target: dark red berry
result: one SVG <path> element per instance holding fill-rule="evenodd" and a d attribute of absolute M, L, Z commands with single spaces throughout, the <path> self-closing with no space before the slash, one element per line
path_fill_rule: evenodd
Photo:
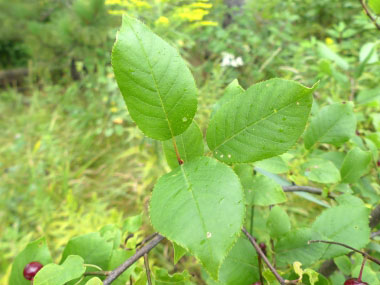
<path fill-rule="evenodd" d="M 352 278 L 347 280 L 346 280 L 344 284 L 345 285 L 368 285 L 368 283 L 361 281 L 360 281 L 356 278 Z"/>
<path fill-rule="evenodd" d="M 380 160 L 377 161 L 377 166 L 380 167 Z"/>
<path fill-rule="evenodd" d="M 28 280 L 33 280 L 38 271 L 44 266 L 41 263 L 34 261 L 26 265 L 23 272 L 23 276 Z"/>
<path fill-rule="evenodd" d="M 266 244 L 262 242 L 262 243 L 259 244 L 259 246 L 263 253 L 266 255 Z"/>

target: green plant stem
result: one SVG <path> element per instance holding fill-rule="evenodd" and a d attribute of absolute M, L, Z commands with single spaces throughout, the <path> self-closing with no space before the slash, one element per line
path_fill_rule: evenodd
<path fill-rule="evenodd" d="M 110 271 L 92 271 L 90 272 L 86 272 L 82 275 L 87 276 L 107 276 L 112 272 Z"/>
<path fill-rule="evenodd" d="M 262 263 L 260 255 L 258 255 L 258 259 L 259 275 L 261 284 L 264 284 L 262 273 Z"/>
<path fill-rule="evenodd" d="M 307 244 L 316 243 L 325 243 L 329 244 L 338 245 L 344 247 L 361 254 L 368 259 L 374 262 L 379 265 L 380 265 L 380 260 L 379 260 L 376 258 L 371 256 L 365 252 L 363 251 L 358 250 L 352 247 L 342 243 L 338 242 L 329 241 L 323 240 L 311 240 L 307 242 L 309 243 Z"/>

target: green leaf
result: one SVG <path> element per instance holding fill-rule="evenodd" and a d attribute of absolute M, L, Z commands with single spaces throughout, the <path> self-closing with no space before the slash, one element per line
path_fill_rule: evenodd
<path fill-rule="evenodd" d="M 319 158 L 315 158 L 308 161 L 301 166 L 303 173 L 303 175 L 312 181 L 322 183 L 334 183 L 339 182 L 341 178 L 339 171 L 334 164 L 330 161 Z"/>
<path fill-rule="evenodd" d="M 62 285 L 70 281 L 81 277 L 86 270 L 86 268 L 83 264 L 83 258 L 77 255 L 69 255 L 61 265 L 51 263 L 45 266 L 38 272 L 33 281 L 33 285 Z"/>
<path fill-rule="evenodd" d="M 63 252 L 61 262 L 65 260 L 69 255 L 77 255 L 81 256 L 86 264 L 93 264 L 98 266 L 102 268 L 102 269 L 107 268 L 108 263 L 111 256 L 113 246 L 113 242 L 108 242 L 102 237 L 101 237 L 99 232 L 96 232 L 78 236 L 71 239 L 67 244 Z M 95 269 L 91 268 L 92 272 Z"/>
<path fill-rule="evenodd" d="M 355 147 L 347 153 L 340 170 L 342 179 L 342 182 L 351 183 L 355 183 L 360 177 L 366 173 L 369 165 L 371 161 L 371 153 L 367 151 L 364 151 L 357 147 Z"/>
<path fill-rule="evenodd" d="M 138 215 L 132 216 L 127 218 L 124 222 L 123 227 L 123 232 L 135 233 L 135 232 L 139 230 L 142 225 L 142 214 L 140 214 Z"/>
<path fill-rule="evenodd" d="M 209 126 L 207 133 L 207 142 L 209 147 L 213 152 L 216 158 L 224 162 L 229 163 L 236 162 L 240 163 L 257 161 L 272 157 L 283 153 L 292 147 L 304 130 L 312 104 L 312 93 L 316 86 L 312 88 L 307 88 L 296 82 L 280 79 L 273 79 L 255 84 L 219 109 L 211 120 Z"/>
<path fill-rule="evenodd" d="M 211 118 L 212 118 L 217 111 L 225 104 L 230 101 L 237 96 L 244 93 L 245 91 L 239 84 L 238 80 L 236 79 L 232 81 L 226 88 L 223 95 L 214 106 L 212 111 Z"/>
<path fill-rule="evenodd" d="M 185 249 L 174 242 L 171 244 L 173 244 L 174 252 L 174 264 L 177 264 L 178 262 L 186 253 L 187 252 L 186 249 Z"/>
<path fill-rule="evenodd" d="M 354 205 L 350 203 L 343 203 L 340 205 L 326 210 L 317 218 L 312 227 L 312 229 L 322 235 L 322 239 L 344 243 L 358 249 L 364 248 L 369 241 L 370 232 L 369 223 L 369 211 L 365 206 L 363 202 L 359 202 L 357 197 Z M 322 257 L 323 259 L 332 258 L 350 252 L 347 248 L 335 245 L 328 245 Z"/>
<path fill-rule="evenodd" d="M 363 104 L 370 103 L 376 101 L 380 102 L 380 87 L 376 87 L 378 88 L 368 89 L 367 89 L 360 91 L 356 99 L 359 104 Z"/>
<path fill-rule="evenodd" d="M 370 8 L 371 8 L 374 13 L 380 15 L 380 0 L 369 0 L 368 4 Z"/>
<path fill-rule="evenodd" d="M 305 133 L 305 145 L 309 150 L 316 142 L 327 143 L 337 146 L 341 145 L 355 135 L 356 125 L 356 118 L 351 104 L 334 103 L 321 109 L 317 116 L 312 119 L 310 124 Z"/>
<path fill-rule="evenodd" d="M 157 285 L 174 284 L 179 285 L 192 284 L 189 282 L 191 275 L 186 271 L 184 271 L 180 273 L 176 273 L 172 275 L 170 275 L 166 269 L 157 268 L 154 275 L 155 279 L 155 284 Z"/>
<path fill-rule="evenodd" d="M 20 252 L 15 258 L 13 262 L 9 283 L 10 284 L 30 285 L 30 281 L 26 280 L 23 276 L 23 271 L 25 266 L 29 263 L 33 261 L 37 261 L 44 265 L 53 262 L 48 248 L 46 242 L 46 238 L 40 238 L 28 244 L 25 249 Z"/>
<path fill-rule="evenodd" d="M 97 277 L 93 277 L 95 278 L 91 278 L 88 282 L 87 280 L 86 285 L 101 285 L 103 284 L 102 280 Z"/>
<path fill-rule="evenodd" d="M 283 210 L 280 206 L 276 206 L 271 209 L 267 222 L 267 227 L 269 231 L 272 238 L 279 238 L 283 236 L 285 234 L 290 231 L 291 227 L 289 216 L 287 214 L 285 210 Z"/>
<path fill-rule="evenodd" d="M 114 225 L 112 224 L 108 225 L 107 225 L 101 228 L 99 232 L 100 234 L 106 241 L 114 243 L 113 244 L 113 248 L 116 249 L 120 247 L 121 242 L 122 238 L 122 234 L 120 229 Z"/>
<path fill-rule="evenodd" d="M 288 167 L 284 160 L 283 160 L 281 156 L 278 156 L 274 157 L 256 162 L 255 161 L 255 166 L 256 166 L 265 170 L 272 173 L 279 174 L 288 172 Z"/>
<path fill-rule="evenodd" d="M 261 174 L 257 174 L 252 178 L 252 182 L 250 186 L 245 190 L 246 196 L 247 205 L 267 206 L 280 203 L 286 202 L 287 198 L 281 186 L 273 180 Z"/>
<path fill-rule="evenodd" d="M 129 258 L 136 252 L 132 251 L 127 251 L 123 249 L 114 249 L 111 256 L 107 269 L 109 270 L 113 270 L 119 266 Z M 117 285 L 124 285 L 128 283 L 129 281 L 130 276 L 134 270 L 136 266 L 136 264 L 134 264 L 130 267 L 119 276 L 116 280 L 112 282 L 112 284 Z"/>
<path fill-rule="evenodd" d="M 309 228 L 299 228 L 289 232 L 282 237 L 275 246 L 276 258 L 279 267 L 284 266 L 292 264 L 297 261 L 302 263 L 306 267 L 311 265 L 318 260 L 319 260 L 327 247 L 327 244 L 316 243 L 308 244 L 308 240 L 319 239 L 321 237 L 318 233 L 314 232 Z"/>
<path fill-rule="evenodd" d="M 171 172 L 161 177 L 155 185 L 150 203 L 150 215 L 152 224 L 155 229 L 170 240 L 178 244 L 197 257 L 209 272 L 213 278 L 217 279 L 220 265 L 239 235 L 243 221 L 245 209 L 242 187 L 238 178 L 231 168 L 211 158 L 205 157 L 200 157 L 178 167 Z"/>
<path fill-rule="evenodd" d="M 258 280 L 259 280 L 259 274 L 258 265 L 257 254 L 254 248 L 248 240 L 244 236 L 240 236 L 234 246 L 229 253 L 222 265 L 220 271 L 220 282 L 227 285 L 244 284 L 251 284 Z"/>
<path fill-rule="evenodd" d="M 121 27 L 112 51 L 112 64 L 116 80 L 123 96 L 131 116 L 141 130 L 149 137 L 159 140 L 165 140 L 183 133 L 189 126 L 194 116 L 197 107 L 196 88 L 194 80 L 188 68 L 176 50 L 155 34 L 139 21 L 124 15 Z"/>
<path fill-rule="evenodd" d="M 362 278 L 363 282 L 367 282 L 369 284 L 380 284 L 380 276 L 377 275 L 378 272 L 373 270 L 370 266 L 369 267 L 368 265 L 364 267 L 363 272 Z M 352 272 L 352 276 L 359 276 L 360 268 L 361 268 L 361 264 L 355 267 Z"/>
<path fill-rule="evenodd" d="M 338 66 L 343 69 L 346 70 L 349 68 L 349 65 L 347 61 L 335 52 L 331 50 L 328 46 L 320 42 L 318 42 L 317 50 L 320 57 L 328 59 L 332 61 Z"/>
<path fill-rule="evenodd" d="M 87 280 L 86 285 L 101 285 L 103 284 L 102 280 L 97 277 L 93 277 L 95 278 L 91 278 L 88 282 Z"/>
<path fill-rule="evenodd" d="M 350 275 L 351 273 L 352 266 L 351 261 L 348 256 L 342 255 L 344 256 L 341 256 L 334 258 L 334 262 L 337 266 L 340 271 L 346 275 Z"/>
<path fill-rule="evenodd" d="M 202 133 L 198 125 L 193 121 L 189 128 L 183 133 L 175 137 L 178 150 L 181 158 L 185 163 L 196 157 L 202 156 L 204 152 L 204 148 L 203 137 Z M 171 169 L 178 167 L 178 162 L 175 150 L 173 145 L 173 141 L 171 139 L 163 142 L 163 147 L 167 162 Z"/>
<path fill-rule="evenodd" d="M 375 63 L 378 61 L 377 48 L 377 43 L 375 42 L 371 42 L 363 45 L 360 50 L 359 57 L 360 62 L 362 62 L 366 61 L 367 64 Z"/>

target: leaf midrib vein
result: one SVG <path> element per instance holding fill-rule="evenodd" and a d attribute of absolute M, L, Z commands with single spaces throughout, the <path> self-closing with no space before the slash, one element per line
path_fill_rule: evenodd
<path fill-rule="evenodd" d="M 160 102 L 165 115 L 166 120 L 168 124 L 169 130 L 171 134 L 172 137 L 174 137 L 174 133 L 173 132 L 172 127 L 169 121 L 167 112 L 166 112 L 164 104 L 159 90 L 157 81 L 155 77 L 151 63 L 144 47 L 141 40 L 135 31 L 131 23 L 129 21 L 128 23 L 131 29 L 138 41 L 145 56 L 149 66 L 151 73 L 151 75 L 153 79 Z"/>
<path fill-rule="evenodd" d="M 223 140 L 219 145 L 215 146 L 214 150 L 216 150 L 222 145 L 229 141 L 235 137 L 239 135 L 247 129 L 259 123 L 264 120 L 268 119 L 270 117 L 275 114 L 277 114 L 281 111 L 285 109 L 291 105 L 295 103 L 295 100 L 293 103 L 293 101 L 288 104 L 278 109 L 277 108 L 277 112 L 272 111 L 271 113 L 264 117 L 247 125 L 243 128 L 231 136 Z M 302 98 L 298 101 L 300 101 L 305 98 Z M 298 106 L 301 107 L 301 106 L 302 105 Z"/>

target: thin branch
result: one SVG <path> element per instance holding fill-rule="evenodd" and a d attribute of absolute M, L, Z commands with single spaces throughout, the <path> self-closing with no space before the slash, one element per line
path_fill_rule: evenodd
<path fill-rule="evenodd" d="M 255 240 L 247 231 L 243 226 L 242 230 L 249 240 L 254 247 L 256 251 L 261 258 L 267 265 L 276 278 L 280 283 L 282 285 L 286 284 L 285 281 L 279 274 L 269 261 L 258 245 Z"/>
<path fill-rule="evenodd" d="M 136 247 L 143 246 L 149 241 L 154 238 L 154 237 L 158 235 L 158 233 L 156 232 L 145 238 L 140 242 L 136 244 Z"/>
<path fill-rule="evenodd" d="M 322 195 L 323 193 L 323 191 L 321 189 L 308 186 L 283 186 L 282 188 L 284 192 L 305 192 L 318 195 Z M 334 195 L 328 194 L 328 197 L 332 199 L 335 199 Z"/>
<path fill-rule="evenodd" d="M 146 254 L 148 253 L 144 254 L 144 265 L 146 270 L 147 280 L 148 281 L 148 285 L 152 285 L 150 270 L 149 265 L 148 254 Z"/>
<path fill-rule="evenodd" d="M 359 0 L 359 1 L 361 4 L 366 14 L 374 24 L 379 31 L 380 31 L 380 24 L 378 23 L 377 22 L 375 18 L 369 11 L 367 7 L 364 2 L 364 0 Z"/>
<path fill-rule="evenodd" d="M 159 234 L 153 238 L 150 242 L 141 248 L 137 250 L 135 254 L 114 270 L 113 270 L 103 282 L 104 285 L 108 285 L 110 284 L 125 271 L 139 259 L 151 250 L 165 238 Z"/>
<path fill-rule="evenodd" d="M 338 242 L 329 241 L 323 240 L 312 240 L 308 241 L 308 244 L 315 243 L 325 243 L 329 244 L 338 245 L 344 247 L 361 254 L 368 259 L 374 262 L 379 265 L 380 265 L 380 260 L 371 256 L 365 252 L 363 251 L 358 250 L 348 245 Z"/>

